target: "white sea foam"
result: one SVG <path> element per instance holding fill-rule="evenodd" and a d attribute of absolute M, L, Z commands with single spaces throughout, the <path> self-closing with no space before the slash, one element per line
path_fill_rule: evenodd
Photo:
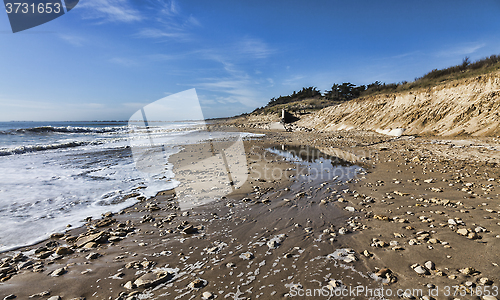
<path fill-rule="evenodd" d="M 147 128 L 120 126 L 97 127 L 93 124 L 82 126 L 50 126 L 46 125 L 15 128 L 10 124 L 0 124 L 0 132 L 10 134 L 0 134 L 0 223 L 3 227 L 0 231 L 0 252 L 35 243 L 48 237 L 51 233 L 64 231 L 70 223 L 73 228 L 82 225 L 83 220 L 90 216 L 95 218 L 108 211 L 117 212 L 137 202 L 136 198 L 126 198 L 131 192 L 138 192 L 147 197 L 151 197 L 161 191 L 175 188 L 178 184 L 172 171 L 173 166 L 168 161 L 169 156 L 180 151 L 182 144 L 193 143 L 203 140 L 222 138 L 228 136 L 215 133 L 202 133 L 196 131 L 199 122 L 179 122 Z M 154 173 L 145 173 L 137 170 L 132 154 L 131 144 L 148 146 L 152 137 L 165 145 L 163 153 L 164 167 L 159 169 Z M 241 134 L 242 137 L 252 137 L 252 134 Z"/>

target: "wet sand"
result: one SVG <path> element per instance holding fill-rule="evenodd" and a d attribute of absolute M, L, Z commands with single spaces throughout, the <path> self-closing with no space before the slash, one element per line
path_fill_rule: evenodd
<path fill-rule="evenodd" d="M 500 209 L 497 192 L 500 177 L 498 170 L 500 143 L 495 139 L 439 139 L 428 137 L 402 137 L 397 139 L 369 132 L 275 132 L 251 129 L 267 135 L 262 138 L 254 138 L 244 142 L 247 159 L 248 179 L 238 188 L 216 201 L 187 209 L 180 209 L 179 198 L 190 190 L 180 187 L 175 191 L 167 191 L 116 214 L 88 222 L 86 227 L 75 229 L 37 245 L 1 254 L 0 298 L 15 294 L 19 300 L 33 296 L 40 299 L 130 299 L 255 299 L 302 298 L 301 293 L 317 293 L 315 298 L 368 299 L 367 294 L 334 294 L 343 288 L 390 289 L 394 295 L 384 298 L 396 298 L 397 289 L 422 289 L 424 295 L 438 288 L 436 299 L 480 299 L 470 291 L 488 290 L 493 292 L 499 281 Z M 363 167 L 365 171 L 350 174 L 352 179 L 299 175 L 308 170 L 265 149 L 283 146 L 310 146 Z M 195 172 L 180 172 L 203 159 L 200 148 L 209 144 L 188 146 L 169 160 L 175 165 L 176 179 L 186 182 L 198 182 L 208 179 Z M 463 286 L 468 295 L 445 293 L 448 286 Z"/>

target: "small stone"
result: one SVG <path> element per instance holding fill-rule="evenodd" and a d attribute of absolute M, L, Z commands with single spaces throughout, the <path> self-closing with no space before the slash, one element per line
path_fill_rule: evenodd
<path fill-rule="evenodd" d="M 492 281 L 485 277 L 483 277 L 479 279 L 479 283 L 482 285 L 491 285 L 492 283 Z"/>
<path fill-rule="evenodd" d="M 425 268 L 419 265 L 415 267 L 414 270 L 417 274 L 422 275 L 428 275 L 429 273 L 429 271 Z"/>
<path fill-rule="evenodd" d="M 29 298 L 44 297 L 48 296 L 50 295 L 50 291 L 45 291 L 35 294 L 29 296 Z"/>
<path fill-rule="evenodd" d="M 435 269 L 435 265 L 432 261 L 428 261 L 427 262 L 426 261 L 424 265 L 427 269 L 431 270 L 434 270 Z"/>
<path fill-rule="evenodd" d="M 184 234 L 191 234 L 196 233 L 197 230 L 196 229 L 193 225 L 189 224 L 191 225 L 188 225 L 184 228 L 183 228 L 181 232 Z"/>
<path fill-rule="evenodd" d="M 72 254 L 74 251 L 72 249 L 65 247 L 58 247 L 55 251 L 56 254 L 61 255 L 65 255 Z"/>
<path fill-rule="evenodd" d="M 481 226 L 477 227 L 473 230 L 477 233 L 487 232 L 485 231 L 487 230 L 483 227 L 479 227 Z"/>
<path fill-rule="evenodd" d="M 468 268 L 460 269 L 460 272 L 465 275 L 470 275 L 476 272 L 476 270 L 475 269 L 471 267 L 466 267 Z"/>
<path fill-rule="evenodd" d="M 50 238 L 59 239 L 63 237 L 65 235 L 62 233 L 54 233 L 50 235 Z"/>
<path fill-rule="evenodd" d="M 391 270 L 387 268 L 382 268 L 384 269 L 381 269 L 375 273 L 376 276 L 381 277 L 385 277 L 387 273 L 392 273 L 392 271 Z"/>
<path fill-rule="evenodd" d="M 468 230 L 464 228 L 460 228 L 462 229 L 458 229 L 457 232 L 457 233 L 461 235 L 466 236 L 468 235 Z"/>
<path fill-rule="evenodd" d="M 213 298 L 213 294 L 210 292 L 204 292 L 202 295 L 203 298 L 206 299 L 211 299 Z"/>
<path fill-rule="evenodd" d="M 13 299 L 17 298 L 17 296 L 13 294 L 11 294 L 6 296 L 5 295 L 4 300 Z"/>
<path fill-rule="evenodd" d="M 204 287 L 206 285 L 206 281 L 205 281 L 201 279 L 196 279 L 190 283 L 189 283 L 188 287 L 189 286 L 190 288 L 197 289 Z"/>
<path fill-rule="evenodd" d="M 239 257 L 245 260 L 250 260 L 254 258 L 254 255 L 250 252 L 244 252 L 246 253 L 242 253 Z"/>
<path fill-rule="evenodd" d="M 28 261 L 22 262 L 18 265 L 18 268 L 19 270 L 32 268 L 33 266 L 33 261 L 29 260 Z"/>
<path fill-rule="evenodd" d="M 96 259 L 101 256 L 99 253 L 94 252 L 89 254 L 86 257 L 87 260 L 91 260 Z"/>
<path fill-rule="evenodd" d="M 468 238 L 473 240 L 478 239 L 479 239 L 479 235 L 475 232 L 472 232 L 468 234 L 467 237 Z"/>
<path fill-rule="evenodd" d="M 50 275 L 50 276 L 55 277 L 57 277 L 63 275 L 65 272 L 66 274 L 66 269 L 64 266 L 63 268 L 59 268 L 53 271 Z"/>
<path fill-rule="evenodd" d="M 53 296 L 47 299 L 48 300 L 61 300 L 61 297 L 59 296 Z"/>
<path fill-rule="evenodd" d="M 274 240 L 271 240 L 267 242 L 267 246 L 272 249 L 273 249 L 279 246 L 279 244 L 276 240 L 272 239 Z"/>
<path fill-rule="evenodd" d="M 348 233 L 349 231 L 347 228 L 341 227 L 338 232 L 340 233 L 338 234 L 344 235 Z"/>
<path fill-rule="evenodd" d="M 87 243 L 82 247 L 86 249 L 96 248 L 98 245 L 97 243 L 93 242 L 88 242 L 90 243 Z"/>
<path fill-rule="evenodd" d="M 483 296 L 482 299 L 485 300 L 497 300 L 499 299 L 493 296 Z"/>
<path fill-rule="evenodd" d="M 354 212 L 357 210 L 355 208 L 351 206 L 347 206 L 346 208 L 345 206 L 345 210 L 346 210 L 350 212 Z"/>
<path fill-rule="evenodd" d="M 125 283 L 123 287 L 127 289 L 133 289 L 134 287 L 134 283 L 133 285 L 132 281 L 127 281 L 129 282 Z"/>

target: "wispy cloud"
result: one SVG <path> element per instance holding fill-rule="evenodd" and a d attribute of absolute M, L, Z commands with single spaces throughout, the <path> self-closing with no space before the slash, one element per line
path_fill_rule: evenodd
<path fill-rule="evenodd" d="M 138 62 L 132 59 L 120 57 L 114 57 L 108 60 L 111 61 L 109 62 L 120 65 L 127 67 L 136 66 L 138 65 Z"/>
<path fill-rule="evenodd" d="M 188 37 L 187 33 L 181 31 L 175 30 L 176 31 L 162 29 L 154 28 L 143 28 L 145 29 L 141 29 L 138 33 L 134 35 L 135 37 L 150 38 L 156 39 L 157 38 L 168 38 L 185 39 Z"/>
<path fill-rule="evenodd" d="M 303 75 L 295 75 L 291 77 L 283 80 L 282 83 L 284 85 L 288 86 L 297 87 L 301 80 L 305 78 L 305 76 Z"/>
<path fill-rule="evenodd" d="M 98 19 L 101 23 L 110 22 L 125 22 L 127 23 L 139 21 L 143 19 L 143 17 L 137 9 L 133 8 L 127 0 L 89 0 L 82 2 L 77 6 L 78 9 L 82 9 L 83 17 L 87 19 Z"/>
<path fill-rule="evenodd" d="M 75 46 L 79 47 L 82 46 L 85 40 L 85 39 L 79 36 L 67 34 L 58 34 L 59 38 L 72 45 Z"/>
<path fill-rule="evenodd" d="M 398 59 L 412 57 L 422 54 L 422 52 L 418 50 L 417 51 L 413 51 L 404 53 L 390 57 L 390 59 Z"/>
<path fill-rule="evenodd" d="M 152 0 L 147 2 L 148 8 L 152 16 L 149 18 L 152 22 L 148 22 L 149 26 L 140 29 L 138 33 L 134 35 L 135 37 L 157 39 L 167 39 L 169 40 L 174 39 L 178 41 L 189 40 L 191 28 L 202 26 L 201 24 L 193 15 L 185 15 L 178 4 L 174 1 L 164 1 Z"/>
<path fill-rule="evenodd" d="M 458 46 L 451 47 L 447 49 L 436 52 L 436 56 L 440 57 L 443 56 L 460 56 L 472 54 L 476 52 L 478 50 L 486 46 L 486 43 L 467 43 L 469 44 L 456 45 Z"/>
<path fill-rule="evenodd" d="M 261 40 L 254 38 L 244 38 L 235 45 L 234 50 L 241 55 L 248 56 L 259 59 L 262 58 L 266 58 L 274 52 L 268 45 Z"/>

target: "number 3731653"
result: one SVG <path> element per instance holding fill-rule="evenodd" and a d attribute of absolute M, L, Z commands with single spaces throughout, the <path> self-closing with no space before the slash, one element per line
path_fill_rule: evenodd
<path fill-rule="evenodd" d="M 32 4 L 26 3 L 6 3 L 6 12 L 9 14 L 13 13 L 16 14 L 21 13 L 25 14 L 30 13 L 46 13 L 48 14 L 53 13 L 57 14 L 61 12 L 61 3 L 37 3 L 39 4 L 31 3 Z"/>

